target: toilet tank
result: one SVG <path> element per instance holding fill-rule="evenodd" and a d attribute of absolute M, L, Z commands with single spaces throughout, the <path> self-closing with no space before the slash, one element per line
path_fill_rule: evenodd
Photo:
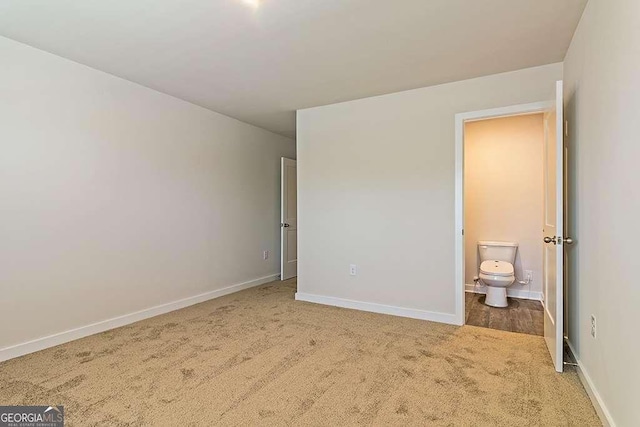
<path fill-rule="evenodd" d="M 504 261 L 513 264 L 515 260 L 518 244 L 514 242 L 486 241 L 478 241 L 478 249 L 481 261 L 492 260 Z"/>

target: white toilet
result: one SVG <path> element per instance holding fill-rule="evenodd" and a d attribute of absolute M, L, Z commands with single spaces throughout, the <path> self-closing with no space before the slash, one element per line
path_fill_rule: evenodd
<path fill-rule="evenodd" d="M 480 266 L 479 279 L 487 288 L 485 304 L 494 307 L 508 307 L 506 289 L 516 281 L 513 263 L 514 265 L 518 244 L 513 242 L 483 241 L 478 241 L 478 249 L 481 262 Z"/>

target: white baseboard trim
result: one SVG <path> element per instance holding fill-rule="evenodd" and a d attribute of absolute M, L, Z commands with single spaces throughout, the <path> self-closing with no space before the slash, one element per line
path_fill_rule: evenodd
<path fill-rule="evenodd" d="M 95 334 L 130 324 L 142 320 L 163 314 L 226 295 L 276 280 L 280 275 L 277 273 L 245 282 L 167 303 L 109 319 L 29 341 L 0 349 L 0 362 L 48 348 Z"/>
<path fill-rule="evenodd" d="M 594 385 L 588 373 L 579 358 L 571 342 L 567 340 L 568 346 L 576 360 L 577 365 L 577 373 L 599 417 L 602 422 L 604 427 L 617 427 L 611 415 Z"/>
<path fill-rule="evenodd" d="M 513 289 L 507 288 L 507 295 L 514 298 L 535 300 L 542 301 L 542 292 L 521 290 L 522 289 Z M 486 286 L 478 286 L 476 287 L 472 284 L 465 284 L 465 291 L 472 293 L 486 294 Z"/>
<path fill-rule="evenodd" d="M 298 292 L 294 295 L 296 300 L 326 305 L 358 310 L 377 313 L 437 322 L 457 325 L 455 314 L 442 313 L 380 304 L 376 303 L 364 302 L 334 297 L 330 297 Z"/>

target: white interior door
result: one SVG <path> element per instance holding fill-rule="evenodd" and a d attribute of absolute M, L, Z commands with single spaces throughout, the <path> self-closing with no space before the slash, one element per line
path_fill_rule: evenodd
<path fill-rule="evenodd" d="M 556 86 L 556 102 L 554 108 L 545 114 L 544 183 L 544 222 L 543 237 L 544 241 L 543 268 L 544 337 L 557 373 L 563 371 L 563 288 L 564 270 L 563 261 L 564 185 L 563 91 L 562 81 L 557 81 Z"/>
<path fill-rule="evenodd" d="M 285 280 L 297 276 L 297 186 L 296 161 L 291 159 L 281 158 L 281 280 Z"/>

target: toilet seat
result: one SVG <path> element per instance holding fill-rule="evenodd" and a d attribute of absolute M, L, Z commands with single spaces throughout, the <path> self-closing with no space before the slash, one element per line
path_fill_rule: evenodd
<path fill-rule="evenodd" d="M 508 262 L 503 261 L 491 260 L 486 260 L 481 263 L 480 269 L 480 273 L 492 276 L 502 276 L 506 277 L 514 275 L 514 269 L 512 264 Z"/>

